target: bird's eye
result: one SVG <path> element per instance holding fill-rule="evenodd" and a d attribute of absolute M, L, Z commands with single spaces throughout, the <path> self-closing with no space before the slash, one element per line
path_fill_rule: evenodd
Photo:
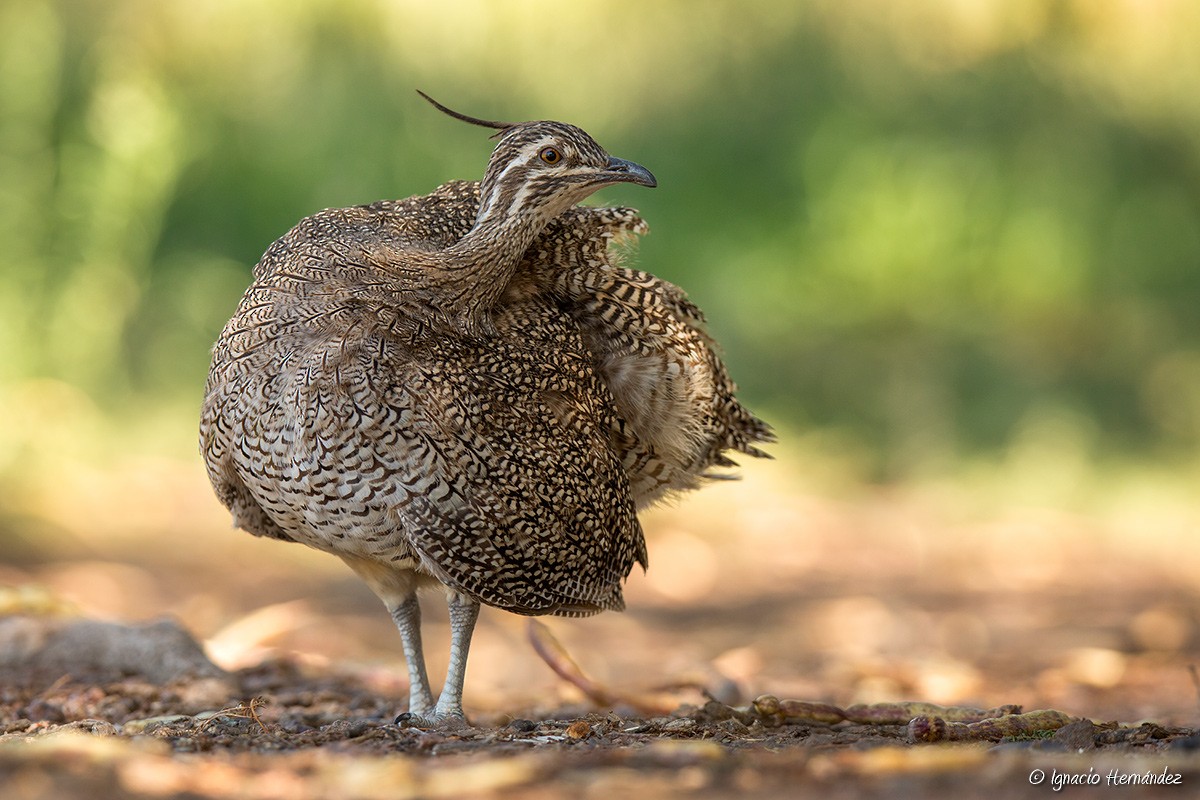
<path fill-rule="evenodd" d="M 539 154 L 540 157 L 543 162 L 549 165 L 554 165 L 560 162 L 563 157 L 561 153 L 556 147 L 549 146 L 542 149 Z"/>

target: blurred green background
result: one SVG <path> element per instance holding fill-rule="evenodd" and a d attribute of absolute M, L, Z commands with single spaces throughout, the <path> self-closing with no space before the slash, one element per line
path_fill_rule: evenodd
<path fill-rule="evenodd" d="M 211 343 L 231 313 L 262 250 L 299 219 L 321 208 L 424 193 L 446 179 L 479 177 L 490 149 L 486 134 L 438 115 L 412 91 L 419 86 L 452 107 L 490 119 L 554 118 L 578 123 L 615 154 L 648 165 L 661 181 L 657 191 L 609 188 L 597 200 L 638 206 L 651 224 L 637 264 L 681 284 L 703 308 L 749 403 L 815 455 L 844 460 L 860 479 L 893 481 L 961 474 L 982 463 L 1103 465 L 1195 472 L 1200 449 L 1200 5 L 1188 0 L 956 0 L 764 2 L 401 2 L 397 0 L 0 0 L 0 464 L 1 512 L 69 501 L 84 516 L 91 499 L 66 477 L 81 464 L 99 472 L 118 459 L 195 465 L 195 428 Z"/>

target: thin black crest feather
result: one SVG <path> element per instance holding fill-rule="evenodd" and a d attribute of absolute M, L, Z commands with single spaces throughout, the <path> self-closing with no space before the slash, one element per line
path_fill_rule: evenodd
<path fill-rule="evenodd" d="M 440 103 L 419 89 L 416 89 L 417 93 L 440 111 L 454 118 L 467 123 L 497 130 L 497 134 L 493 134 L 493 138 L 508 129 L 513 127 L 517 124 L 482 119 L 466 115 L 451 109 Z"/>

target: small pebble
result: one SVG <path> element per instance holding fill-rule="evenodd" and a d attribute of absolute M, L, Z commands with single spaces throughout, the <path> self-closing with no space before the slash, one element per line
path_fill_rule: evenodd
<path fill-rule="evenodd" d="M 189 721 L 191 717 L 179 714 L 165 715 L 128 721 L 121 727 L 124 733 L 133 735 L 150 733 L 159 728 Z"/>
<path fill-rule="evenodd" d="M 1193 734 L 1193 735 L 1175 740 L 1169 745 L 1171 749 L 1179 750 L 1187 752 L 1192 752 L 1200 750 L 1200 734 Z"/>
<path fill-rule="evenodd" d="M 356 738 L 366 733 L 372 726 L 369 720 L 361 719 L 351 720 L 346 722 L 344 730 L 346 740 Z"/>
<path fill-rule="evenodd" d="M 680 718 L 671 720 L 662 726 L 662 730 L 674 732 L 693 730 L 697 724 L 694 719 L 688 718 Z"/>
<path fill-rule="evenodd" d="M 565 732 L 567 737 L 572 740 L 581 740 L 591 735 L 593 731 L 590 723 L 584 720 L 577 720 L 568 727 Z"/>
<path fill-rule="evenodd" d="M 734 735 L 745 735 L 749 733 L 750 728 L 739 720 L 733 718 L 723 720 L 717 724 L 718 728 Z"/>
<path fill-rule="evenodd" d="M 1096 727 L 1092 721 L 1084 719 L 1066 725 L 1058 729 L 1051 737 L 1053 741 L 1063 745 L 1066 749 L 1080 752 L 1093 750 L 1095 746 Z"/>

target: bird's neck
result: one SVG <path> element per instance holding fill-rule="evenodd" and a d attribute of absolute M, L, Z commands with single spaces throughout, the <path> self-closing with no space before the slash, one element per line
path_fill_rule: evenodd
<path fill-rule="evenodd" d="M 451 300 L 444 312 L 461 321 L 466 329 L 487 328 L 486 317 L 505 291 L 524 254 L 549 221 L 539 214 L 521 211 L 478 218 L 475 224 L 460 240 L 443 251 L 437 278 L 442 290 L 442 297 Z"/>

